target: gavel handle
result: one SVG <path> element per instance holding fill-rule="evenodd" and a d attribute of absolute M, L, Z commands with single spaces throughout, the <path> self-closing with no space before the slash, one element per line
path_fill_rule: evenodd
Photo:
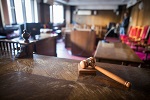
<path fill-rule="evenodd" d="M 126 87 L 130 87 L 131 85 L 131 83 L 127 81 L 126 81 L 118 76 L 100 67 L 96 66 L 95 65 L 95 69 L 96 69 L 105 75 L 120 83 L 126 86 Z"/>

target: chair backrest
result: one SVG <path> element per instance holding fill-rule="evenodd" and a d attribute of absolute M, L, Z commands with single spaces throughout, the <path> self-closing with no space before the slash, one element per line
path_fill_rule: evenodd
<path fill-rule="evenodd" d="M 99 35 L 100 31 L 100 27 L 99 26 L 95 26 L 94 29 L 96 33 L 96 35 Z"/>
<path fill-rule="evenodd" d="M 132 38 L 136 36 L 137 28 L 138 27 L 132 27 L 132 28 L 129 34 L 129 37 Z"/>
<path fill-rule="evenodd" d="M 149 29 L 150 31 L 150 26 L 146 25 L 145 27 L 144 25 L 141 35 L 141 39 L 146 39 L 148 37 Z"/>
<path fill-rule="evenodd" d="M 140 38 L 140 36 L 142 32 L 142 27 L 137 27 L 137 31 L 135 36 L 135 40 L 136 39 Z"/>
<path fill-rule="evenodd" d="M 15 57 L 18 53 L 20 49 L 21 44 L 20 46 L 19 42 L 15 42 L 10 40 L 0 40 L 0 55 L 3 56 L 12 56 L 10 57 L 14 56 Z"/>

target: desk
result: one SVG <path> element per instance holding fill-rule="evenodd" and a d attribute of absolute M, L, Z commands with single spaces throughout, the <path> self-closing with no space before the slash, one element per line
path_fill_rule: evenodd
<path fill-rule="evenodd" d="M 36 51 L 34 51 L 38 54 L 50 56 L 57 56 L 56 49 L 56 40 L 57 34 L 44 34 L 44 33 L 40 35 L 40 39 L 35 42 L 35 45 Z"/>
<path fill-rule="evenodd" d="M 71 39 L 70 37 L 71 41 L 71 49 L 72 55 L 74 55 L 84 57 L 88 57 L 93 56 L 93 52 L 95 51 L 95 47 L 96 35 L 95 31 L 88 29 L 75 29 L 77 30 L 73 30 L 70 35 Z"/>
<path fill-rule="evenodd" d="M 78 76 L 78 71 L 77 66 L 80 61 L 68 59 L 59 58 L 47 56 L 34 54 L 32 60 L 31 58 L 27 59 L 14 59 L 0 58 L 0 96 L 1 100 L 8 99 L 26 99 L 35 100 L 39 99 L 50 100 L 146 100 L 150 100 L 150 70 L 148 69 L 119 65 L 102 63 L 95 63 L 99 66 L 113 73 L 118 75 L 126 80 L 130 81 L 132 84 L 131 90 L 104 75 L 99 72 L 98 71 L 96 76 Z"/>
<path fill-rule="evenodd" d="M 57 34 L 51 34 L 41 33 L 38 40 L 30 40 L 30 43 L 34 43 L 34 48 L 35 46 L 34 50 L 35 48 L 35 53 L 43 55 L 52 56 L 57 56 L 56 49 L 56 40 Z M 12 39 L 12 41 L 16 41 L 22 44 L 24 44 L 24 40 L 21 40 L 17 38 L 18 39 Z"/>
<path fill-rule="evenodd" d="M 126 64 L 136 64 L 140 65 L 139 64 L 143 63 L 142 61 L 129 46 L 125 44 L 121 43 L 107 43 L 100 41 L 99 41 L 96 51 L 94 55 L 94 57 L 95 57 L 97 61 L 106 61 L 112 63 L 116 63 L 121 64 L 122 62 Z"/>

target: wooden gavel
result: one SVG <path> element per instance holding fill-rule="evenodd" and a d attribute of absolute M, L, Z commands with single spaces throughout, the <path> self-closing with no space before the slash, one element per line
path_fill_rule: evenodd
<path fill-rule="evenodd" d="M 95 58 L 91 57 L 89 58 L 85 59 L 87 60 L 82 60 L 80 63 L 81 68 L 85 69 L 89 66 L 93 67 L 94 68 L 105 75 L 120 83 L 124 85 L 129 88 L 131 85 L 131 83 L 127 81 L 126 81 L 118 76 L 100 67 L 95 65 Z"/>

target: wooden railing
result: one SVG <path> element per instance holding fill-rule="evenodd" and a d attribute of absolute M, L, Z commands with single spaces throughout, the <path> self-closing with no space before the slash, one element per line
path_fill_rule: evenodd
<path fill-rule="evenodd" d="M 32 43 L 20 43 L 15 41 L 9 40 L 0 40 L 0 56 L 16 57 L 18 58 L 25 57 L 32 57 L 33 55 L 33 47 Z"/>

